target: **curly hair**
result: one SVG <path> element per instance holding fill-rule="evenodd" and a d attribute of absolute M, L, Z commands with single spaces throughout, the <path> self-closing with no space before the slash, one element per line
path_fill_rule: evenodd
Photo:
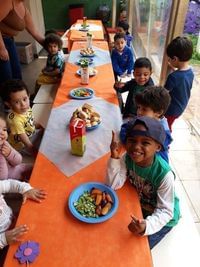
<path fill-rule="evenodd" d="M 166 51 L 168 58 L 169 56 L 172 60 L 175 57 L 177 57 L 181 62 L 188 61 L 191 59 L 193 51 L 193 45 L 191 40 L 186 37 L 181 37 L 179 36 L 177 37 L 171 41 L 167 47 Z"/>
<path fill-rule="evenodd" d="M 18 79 L 13 79 L 11 80 L 7 80 L 2 86 L 1 96 L 4 102 L 8 102 L 10 101 L 10 97 L 11 93 L 13 93 L 25 90 L 29 96 L 29 91 L 27 85 L 22 80 Z"/>
<path fill-rule="evenodd" d="M 62 48 L 63 43 L 59 35 L 58 35 L 54 33 L 48 33 L 45 37 L 44 43 L 44 47 L 47 51 L 48 50 L 48 46 L 50 43 L 54 43 L 58 45 L 59 50 L 63 49 Z"/>
<path fill-rule="evenodd" d="M 167 110 L 171 100 L 171 98 L 168 90 L 161 86 L 147 86 L 145 90 L 137 94 L 136 94 L 135 98 L 136 104 L 140 104 L 143 106 L 151 108 L 154 112 L 162 112 L 161 116 L 159 117 L 163 117 L 163 116 Z"/>

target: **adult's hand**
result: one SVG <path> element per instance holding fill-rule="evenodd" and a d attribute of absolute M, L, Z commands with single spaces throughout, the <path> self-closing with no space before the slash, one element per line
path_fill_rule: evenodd
<path fill-rule="evenodd" d="M 8 61 L 9 59 L 9 55 L 7 49 L 5 47 L 1 47 L 0 50 L 0 59 L 4 61 Z"/>

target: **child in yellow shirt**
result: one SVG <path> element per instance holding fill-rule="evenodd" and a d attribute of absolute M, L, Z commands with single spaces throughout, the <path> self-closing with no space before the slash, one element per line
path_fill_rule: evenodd
<path fill-rule="evenodd" d="M 25 83 L 21 80 L 11 80 L 4 83 L 3 94 L 2 98 L 3 98 L 4 103 L 12 110 L 8 115 L 7 119 L 10 130 L 8 141 L 18 151 L 30 154 L 35 154 L 38 150 L 42 135 L 41 126 L 37 123 L 34 120 L 31 107 L 30 106 L 29 94 L 28 89 Z M 39 131 L 35 130 L 39 128 Z"/>

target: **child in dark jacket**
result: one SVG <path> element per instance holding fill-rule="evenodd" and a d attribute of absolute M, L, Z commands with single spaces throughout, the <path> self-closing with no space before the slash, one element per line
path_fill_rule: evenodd
<path fill-rule="evenodd" d="M 136 59 L 134 66 L 134 79 L 133 79 L 126 83 L 116 82 L 114 86 L 115 90 L 116 89 L 117 93 L 121 93 L 128 92 L 128 94 L 124 109 L 122 106 L 122 110 L 123 118 L 127 118 L 136 116 L 137 112 L 137 110 L 135 102 L 135 95 L 138 93 L 143 91 L 147 86 L 154 85 L 152 78 L 150 77 L 152 72 L 152 68 L 151 63 L 149 59 L 144 57 L 143 57 Z"/>

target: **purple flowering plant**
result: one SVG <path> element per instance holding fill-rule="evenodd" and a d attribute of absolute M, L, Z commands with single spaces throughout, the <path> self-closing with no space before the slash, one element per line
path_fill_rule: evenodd
<path fill-rule="evenodd" d="M 190 1 L 186 17 L 184 28 L 184 33 L 192 34 L 197 35 L 199 34 L 200 28 L 200 1 Z"/>

